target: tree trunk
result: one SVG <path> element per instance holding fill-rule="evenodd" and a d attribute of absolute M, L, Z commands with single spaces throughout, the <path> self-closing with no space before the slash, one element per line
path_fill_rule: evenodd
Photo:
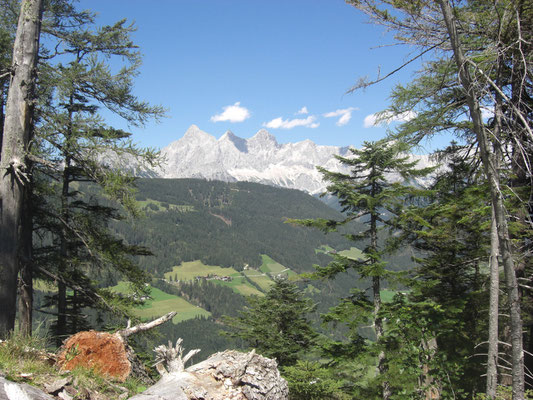
<path fill-rule="evenodd" d="M 500 187 L 499 174 L 494 163 L 485 128 L 483 124 L 480 106 L 475 91 L 475 84 L 467 68 L 467 60 L 464 55 L 460 42 L 452 9 L 447 0 L 437 0 L 441 8 L 448 32 L 456 63 L 459 70 L 459 79 L 464 89 L 480 152 L 481 158 L 490 189 L 491 199 L 494 211 L 497 228 L 500 251 L 504 268 L 508 295 L 511 320 L 511 336 L 512 352 L 513 400 L 519 400 L 524 399 L 524 365 L 522 335 L 522 321 L 520 313 L 520 301 L 511 244 L 506 216 L 506 212 Z"/>
<path fill-rule="evenodd" d="M 498 238 L 496 220 L 494 214 L 494 209 L 492 209 L 491 240 L 491 252 L 489 264 L 490 266 L 490 289 L 489 312 L 488 353 L 487 369 L 486 392 L 487 399 L 495 399 L 497 386 L 498 344 L 498 327 L 499 305 L 499 274 L 498 249 L 499 245 Z"/>
<path fill-rule="evenodd" d="M 23 235 L 24 256 L 21 261 L 19 280 L 19 305 L 18 309 L 19 313 L 19 328 L 21 333 L 26 336 L 31 336 L 32 332 L 33 300 L 33 266 L 31 257 L 33 245 L 32 237 L 33 231 L 32 218 L 33 214 L 32 209 L 32 198 L 31 189 L 29 189 L 28 197 L 24 205 L 22 225 Z"/>
<path fill-rule="evenodd" d="M 70 170 L 71 162 L 68 156 L 65 159 L 65 164 L 62 177 L 61 212 L 60 210 L 61 220 L 61 227 L 59 232 L 60 258 L 58 266 L 58 275 L 62 276 L 66 274 L 68 269 L 70 255 L 68 249 L 68 225 L 70 221 L 69 198 Z M 67 333 L 67 286 L 63 281 L 59 281 L 57 289 L 57 310 L 56 333 L 56 342 L 59 347 Z"/>
<path fill-rule="evenodd" d="M 42 0 L 24 0 L 21 5 L 21 9 L 13 53 L 13 70 L 7 98 L 0 164 L 0 337 L 4 337 L 10 331 L 14 329 L 17 289 L 17 277 L 22 259 L 30 259 L 29 255 L 22 254 L 29 247 L 24 244 L 24 235 L 22 223 L 23 205 L 27 198 L 28 185 L 26 156 L 30 140 L 31 127 L 33 122 L 33 102 L 39 41 Z"/>
<path fill-rule="evenodd" d="M 379 343 L 383 335 L 383 321 L 380 315 L 382 302 L 381 297 L 381 280 L 380 276 L 376 274 L 372 279 L 374 314 L 374 326 L 376 337 L 376 342 Z M 370 223 L 371 227 L 370 231 L 371 241 L 370 246 L 372 252 L 378 252 L 377 222 L 377 214 L 372 213 Z M 377 374 L 383 379 L 387 371 L 386 356 L 384 351 L 380 350 L 378 355 Z M 391 395 L 390 384 L 385 378 L 382 382 L 382 396 L 383 400 L 388 400 Z M 371 196 L 373 197 L 377 196 L 377 189 L 373 187 Z M 371 262 L 375 262 L 373 259 Z"/>

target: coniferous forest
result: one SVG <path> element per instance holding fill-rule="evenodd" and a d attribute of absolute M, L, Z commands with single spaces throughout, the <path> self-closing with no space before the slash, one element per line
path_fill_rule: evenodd
<path fill-rule="evenodd" d="M 410 118 L 389 131 L 387 138 L 366 142 L 337 159 L 346 173 L 316 166 L 327 184 L 325 195 L 340 208 L 340 212 L 302 192 L 246 182 L 140 179 L 114 166 L 131 159 L 147 167 L 157 166 L 157 152 L 133 144 L 130 132 L 112 126 L 103 116 L 111 114 L 138 128 L 165 116 L 165 108 L 136 97 L 134 87 L 142 56 L 132 38 L 135 27 L 124 19 L 102 27 L 93 11 L 82 11 L 70 0 L 0 0 L 0 339 L 47 334 L 47 346 L 59 347 L 67 336 L 85 329 L 118 330 L 129 320 L 151 319 L 151 306 L 163 298 L 182 303 L 197 313 L 135 339 L 134 347 L 149 365 L 152 348 L 162 341 L 184 339 L 187 347 L 202 347 L 200 359 L 225 348 L 251 349 L 275 359 L 294 399 L 526 399 L 533 392 L 533 343 L 532 188 L 531 157 L 533 150 L 533 8 L 530 1 L 346 1 L 375 23 L 394 33 L 394 41 L 412 48 L 412 57 L 389 74 L 357 81 L 348 92 L 355 93 L 374 86 L 415 60 L 424 59 L 410 82 L 398 84 L 390 94 L 389 107 L 376 117 L 382 121 L 412 113 Z M 445 133 L 454 139 L 433 154 L 434 167 L 422 168 L 407 155 L 428 139 Z M 219 272 L 185 277 L 185 264 L 194 263 Z"/>

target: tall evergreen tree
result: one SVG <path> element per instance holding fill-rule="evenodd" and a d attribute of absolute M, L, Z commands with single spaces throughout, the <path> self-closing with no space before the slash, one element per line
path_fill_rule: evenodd
<path fill-rule="evenodd" d="M 51 162 L 43 166 L 43 171 L 58 183 L 50 182 L 55 189 L 52 195 L 43 196 L 45 223 L 40 225 L 41 230 L 48 232 L 39 252 L 41 272 L 58 277 L 58 290 L 54 298 L 57 308 L 56 334 L 63 335 L 79 329 L 79 314 L 68 310 L 92 304 L 109 305 L 105 299 L 110 293 L 97 288 L 91 281 L 107 268 L 115 269 L 127 280 L 133 283 L 138 291 L 143 291 L 145 276 L 133 263 L 131 255 L 148 254 L 145 249 L 128 245 L 111 235 L 106 226 L 108 221 L 121 218 L 110 201 L 117 201 L 130 212 L 137 213 L 133 193 L 133 176 L 117 167 L 121 158 L 128 157 L 134 162 L 154 162 L 155 155 L 151 150 L 138 148 L 130 141 L 128 132 L 107 126 L 98 113 L 101 106 L 124 118 L 130 125 L 141 125 L 149 119 L 161 117 L 163 110 L 138 100 L 132 93 L 133 81 L 140 63 L 140 57 L 136 47 L 129 38 L 134 28 L 124 21 L 92 31 L 95 16 L 85 13 L 78 16 L 81 26 L 61 31 L 60 42 L 54 51 L 62 56 L 41 66 L 42 93 L 49 95 L 40 109 L 39 137 L 42 151 L 46 152 Z M 105 60 L 113 57 L 121 57 L 128 64 L 116 73 L 112 72 Z M 70 300 L 67 295 L 67 286 L 74 290 Z M 92 189 L 88 183 L 95 183 L 102 191 Z M 72 288 L 72 282 L 78 282 L 78 288 Z M 102 197 L 107 197 L 106 203 L 102 203 Z"/>
<path fill-rule="evenodd" d="M 364 232 L 346 234 L 347 238 L 358 243 L 364 242 L 366 246 L 363 251 L 364 258 L 357 260 L 336 255 L 334 261 L 325 267 L 317 269 L 316 275 L 322 277 L 331 277 L 350 268 L 356 270 L 361 278 L 371 280 L 372 288 L 371 293 L 373 308 L 370 319 L 379 346 L 384 332 L 381 291 L 383 280 L 394 280 L 394 273 L 387 269 L 383 256 L 387 250 L 378 241 L 378 231 L 389 224 L 391 216 L 397 214 L 401 208 L 401 204 L 411 189 L 406 183 L 413 183 L 414 178 L 423 176 L 430 172 L 430 169 L 416 170 L 417 161 L 411 161 L 406 154 L 407 146 L 399 142 L 394 143 L 382 140 L 375 142 L 365 142 L 361 149 L 350 148 L 353 158 L 337 156 L 341 164 L 349 168 L 350 174 L 329 171 L 319 168 L 328 183 L 327 193 L 338 198 L 339 202 L 347 216 L 343 221 L 336 221 L 320 219 L 295 221 L 303 225 L 316 227 L 328 232 L 355 220 L 363 221 L 366 227 Z M 387 372 L 386 353 L 380 348 L 377 359 L 377 373 L 382 383 L 382 397 L 387 400 L 391 395 L 390 384 L 385 377 Z M 342 313 L 345 308 L 342 304 L 338 310 Z M 391 180 L 400 178 L 395 183 Z M 364 312 L 364 306 L 359 312 Z"/>
<path fill-rule="evenodd" d="M 421 254 L 416 260 L 419 265 L 412 273 L 413 279 L 408 285 L 410 292 L 391 306 L 394 310 L 390 315 L 391 325 L 396 325 L 396 332 L 389 339 L 389 345 L 395 345 L 398 349 L 408 341 L 413 344 L 402 349 L 413 349 L 419 344 L 433 342 L 432 346 L 422 345 L 422 353 L 413 358 L 420 364 L 434 365 L 425 372 L 425 391 L 430 387 L 446 397 L 454 390 L 463 392 L 468 397 L 481 390 L 480 377 L 484 371 L 479 357 L 474 357 L 475 347 L 486 340 L 486 319 L 483 313 L 486 293 L 485 289 L 488 276 L 484 271 L 490 246 L 489 231 L 491 215 L 490 201 L 482 178 L 463 147 L 453 145 L 441 154 L 441 161 L 446 162 L 431 187 L 416 204 L 406 209 L 395 221 L 399 234 L 395 237 L 396 245 L 406 245 L 406 241 Z M 405 317 L 410 311 L 420 316 Z"/>

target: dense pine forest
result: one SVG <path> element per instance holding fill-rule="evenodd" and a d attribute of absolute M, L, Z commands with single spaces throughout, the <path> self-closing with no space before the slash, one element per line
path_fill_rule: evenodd
<path fill-rule="evenodd" d="M 179 309 L 174 321 L 131 341 L 148 366 L 152 361 L 151 349 L 161 341 L 184 339 L 189 347 L 203 347 L 200 359 L 225 348 L 252 349 L 276 360 L 282 375 L 289 383 L 291 399 L 530 399 L 533 388 L 532 214 L 533 94 L 533 9 L 529 1 L 346 1 L 376 23 L 393 32 L 395 41 L 412 49 L 411 58 L 391 72 L 373 79 L 360 79 L 348 92 L 356 93 L 379 83 L 415 60 L 423 59 L 411 81 L 400 84 L 391 92 L 389 107 L 377 116 L 377 121 L 403 121 L 383 139 L 366 142 L 336 160 L 347 169 L 344 173 L 317 166 L 327 185 L 325 193 L 340 208 L 340 212 L 302 192 L 244 182 L 138 179 L 112 161 L 133 160 L 154 168 L 158 153 L 132 143 L 131 133 L 108 124 L 102 115 L 111 114 L 138 128 L 165 116 L 165 109 L 135 97 L 134 85 L 142 57 L 132 38 L 135 28 L 124 20 L 100 27 L 93 11 L 80 11 L 71 0 L 0 0 L 0 339 L 0 375 L 12 375 L 8 345 L 44 333 L 48 347 L 58 348 L 69 335 L 88 328 L 115 331 L 131 321 L 141 322 Z M 434 153 L 435 168 L 421 168 L 407 155 L 426 140 L 443 133 L 455 139 Z"/>

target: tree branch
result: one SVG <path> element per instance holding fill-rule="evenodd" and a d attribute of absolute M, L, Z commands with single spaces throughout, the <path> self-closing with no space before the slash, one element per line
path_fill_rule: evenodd
<path fill-rule="evenodd" d="M 431 51 L 446 42 L 446 40 L 444 40 L 439 43 L 432 46 L 418 54 L 412 58 L 384 76 L 383 77 L 379 77 L 375 80 L 370 82 L 365 82 L 364 79 L 360 79 L 359 83 L 356 84 L 346 91 L 346 94 L 350 94 L 361 88 L 366 88 L 373 85 L 378 83 L 386 79 L 402 69 L 428 52 Z"/>
<path fill-rule="evenodd" d="M 173 311 L 157 319 L 147 323 L 143 323 L 132 327 L 128 327 L 122 330 L 117 331 L 116 333 L 125 339 L 129 336 L 133 334 L 151 329 L 164 323 L 168 321 L 174 317 L 178 312 Z"/>

